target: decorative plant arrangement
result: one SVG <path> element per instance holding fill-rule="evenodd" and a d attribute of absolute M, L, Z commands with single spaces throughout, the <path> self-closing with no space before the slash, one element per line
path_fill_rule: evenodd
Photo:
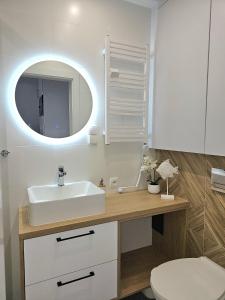
<path fill-rule="evenodd" d="M 158 161 L 157 160 L 153 160 L 152 158 L 148 156 L 144 156 L 143 159 L 143 163 L 141 169 L 142 171 L 146 171 L 148 175 L 147 179 L 148 185 L 148 191 L 151 193 L 156 194 L 160 192 L 160 187 L 159 182 L 161 178 L 158 174 L 156 170 Z"/>

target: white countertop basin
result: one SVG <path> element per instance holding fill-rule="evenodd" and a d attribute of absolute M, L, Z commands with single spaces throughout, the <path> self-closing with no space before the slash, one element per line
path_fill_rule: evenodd
<path fill-rule="evenodd" d="M 87 216 L 103 213 L 105 210 L 105 191 L 99 188 L 89 181 L 81 181 L 67 184 L 61 187 L 57 185 L 53 185 L 33 186 L 28 188 L 29 208 L 29 221 L 31 225 L 40 225 L 50 223 Z"/>

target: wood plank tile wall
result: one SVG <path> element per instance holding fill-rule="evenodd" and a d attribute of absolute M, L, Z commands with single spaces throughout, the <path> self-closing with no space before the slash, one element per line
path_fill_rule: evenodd
<path fill-rule="evenodd" d="M 210 177 L 211 169 L 212 167 L 225 169 L 225 157 L 212 156 L 171 151 L 157 150 L 157 155 L 160 161 L 169 158 L 174 164 L 179 166 L 180 174 L 174 179 L 170 180 L 170 191 L 177 195 L 188 199 L 191 203 L 191 207 L 187 212 L 187 220 L 186 243 L 185 255 L 188 257 L 206 256 L 222 266 L 225 267 L 225 194 L 216 192 L 211 190 Z"/>

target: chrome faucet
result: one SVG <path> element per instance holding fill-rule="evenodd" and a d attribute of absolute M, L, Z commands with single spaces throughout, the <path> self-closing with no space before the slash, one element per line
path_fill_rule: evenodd
<path fill-rule="evenodd" d="M 63 166 L 59 166 L 58 169 L 58 185 L 59 187 L 64 186 L 64 178 L 66 174 L 67 176 L 67 173 L 65 171 Z"/>

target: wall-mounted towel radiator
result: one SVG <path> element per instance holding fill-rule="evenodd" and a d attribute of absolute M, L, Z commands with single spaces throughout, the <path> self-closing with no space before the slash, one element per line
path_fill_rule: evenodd
<path fill-rule="evenodd" d="M 105 95 L 106 99 L 105 103 L 106 107 L 105 112 L 105 143 L 108 144 L 115 142 L 141 142 L 146 143 L 148 136 L 148 106 L 149 84 L 149 45 L 133 45 L 126 43 L 111 40 L 109 36 L 106 37 L 105 54 Z"/>

